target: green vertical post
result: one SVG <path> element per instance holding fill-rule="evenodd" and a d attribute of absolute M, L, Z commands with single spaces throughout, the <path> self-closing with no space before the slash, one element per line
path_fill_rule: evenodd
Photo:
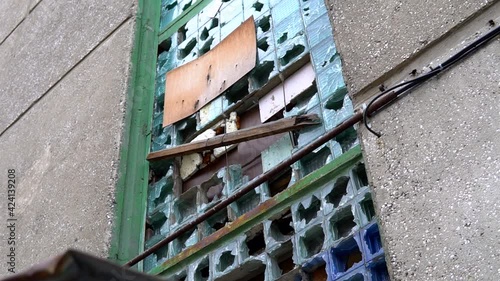
<path fill-rule="evenodd" d="M 135 41 L 132 53 L 131 66 L 131 72 L 128 89 L 123 140 L 120 152 L 119 174 L 116 189 L 115 217 L 109 254 L 109 258 L 119 263 L 124 263 L 143 251 L 144 245 L 144 235 L 149 167 L 146 157 L 150 149 L 152 119 L 158 42 L 158 35 L 161 7 L 161 0 L 139 0 L 136 20 Z"/>

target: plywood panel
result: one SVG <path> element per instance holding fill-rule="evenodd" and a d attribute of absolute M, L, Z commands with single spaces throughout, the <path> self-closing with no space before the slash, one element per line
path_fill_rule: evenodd
<path fill-rule="evenodd" d="M 164 114 L 163 127 L 171 124 L 191 115 L 219 95 L 244 76 L 255 67 L 257 50 L 256 49 L 256 33 L 254 20 L 252 16 L 213 49 L 201 57 L 171 71 L 166 74 L 165 109 Z"/>

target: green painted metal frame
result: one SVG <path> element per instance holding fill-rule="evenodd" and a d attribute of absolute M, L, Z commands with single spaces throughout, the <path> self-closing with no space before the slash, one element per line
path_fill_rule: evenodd
<path fill-rule="evenodd" d="M 169 38 L 191 19 L 195 16 L 205 7 L 213 0 L 200 0 L 195 3 L 178 16 L 171 22 L 160 32 L 159 36 L 159 40 L 160 44 Z"/>
<path fill-rule="evenodd" d="M 153 103 L 156 71 L 156 56 L 158 45 L 158 29 L 160 17 L 161 4 L 160 0 L 139 0 L 136 19 L 135 42 L 132 53 L 131 66 L 131 72 L 128 90 L 124 133 L 120 153 L 119 173 L 115 198 L 115 216 L 109 258 L 119 263 L 124 263 L 144 250 L 144 235 L 149 167 L 146 157 L 150 150 Z"/>
<path fill-rule="evenodd" d="M 357 146 L 326 165 L 310 174 L 274 197 L 266 201 L 216 232 L 157 267 L 147 273 L 157 275 L 170 275 L 175 273 L 186 267 L 191 263 L 200 258 L 247 231 L 264 220 L 280 213 L 297 201 L 321 187 L 329 181 L 345 172 L 354 164 L 362 159 L 361 148 Z"/>

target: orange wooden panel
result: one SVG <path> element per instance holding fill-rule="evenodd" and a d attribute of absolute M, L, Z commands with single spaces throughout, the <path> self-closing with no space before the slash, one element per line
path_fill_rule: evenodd
<path fill-rule="evenodd" d="M 213 49 L 199 58 L 175 69 L 166 74 L 166 84 L 163 126 L 171 124 L 191 115 L 219 95 L 244 76 L 255 67 L 257 51 L 256 48 L 256 33 L 254 19 L 251 17 L 243 23 L 234 31 Z"/>

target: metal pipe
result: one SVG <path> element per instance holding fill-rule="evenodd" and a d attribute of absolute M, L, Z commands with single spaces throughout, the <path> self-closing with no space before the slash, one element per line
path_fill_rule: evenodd
<path fill-rule="evenodd" d="M 192 229 L 202 222 L 223 209 L 260 185 L 271 179 L 294 163 L 310 153 L 320 146 L 338 135 L 358 122 L 362 120 L 363 112 L 360 110 L 352 116 L 323 135 L 298 151 L 289 158 L 281 162 L 276 166 L 270 170 L 260 175 L 249 182 L 245 186 L 205 212 L 189 223 L 179 229 L 128 262 L 123 266 L 132 266 L 169 243 L 180 236 L 184 233 Z M 369 109 L 368 115 L 372 113 L 393 101 L 398 95 L 394 92 L 390 92 L 385 95 L 375 102 Z"/>

